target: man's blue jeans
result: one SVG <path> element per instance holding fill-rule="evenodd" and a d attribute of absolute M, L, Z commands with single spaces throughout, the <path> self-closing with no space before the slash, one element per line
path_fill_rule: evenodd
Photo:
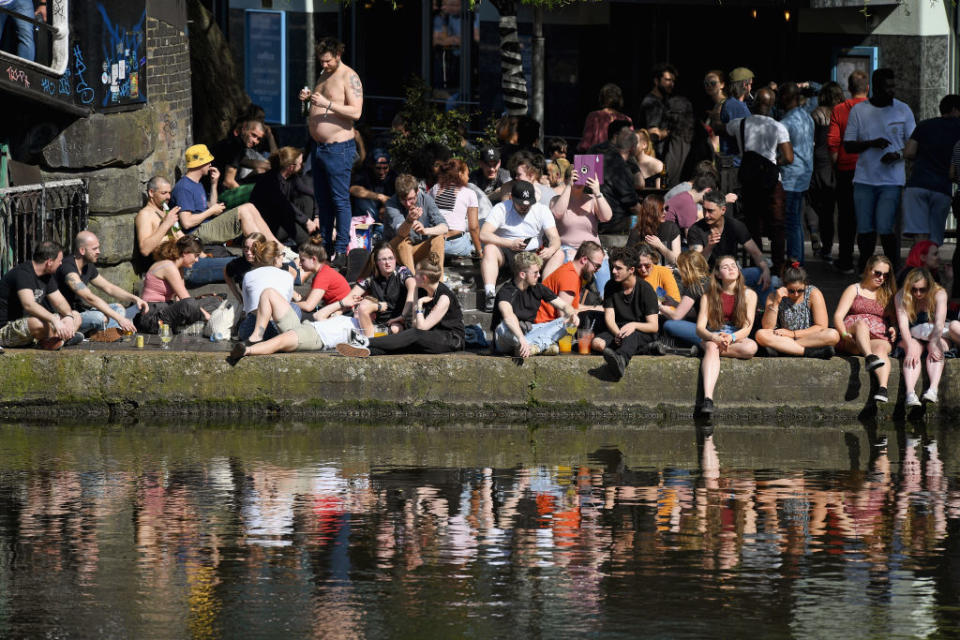
<path fill-rule="evenodd" d="M 349 236 L 352 214 L 349 190 L 351 173 L 356 154 L 356 145 L 353 139 L 345 142 L 316 144 L 312 166 L 314 185 L 314 191 L 319 213 L 320 227 L 328 253 L 346 254 L 350 239 Z M 334 227 L 336 227 L 336 239 L 334 245 L 333 234 Z"/>
<path fill-rule="evenodd" d="M 184 270 L 184 278 L 185 284 L 188 288 L 192 288 L 214 283 L 219 283 L 224 282 L 224 267 L 235 258 L 201 258 L 190 268 Z"/>
<path fill-rule="evenodd" d="M 804 246 L 803 217 L 805 198 L 805 192 L 791 191 L 785 191 L 785 229 L 788 257 L 798 261 L 802 266 L 804 262 Z"/>
<path fill-rule="evenodd" d="M 529 345 L 535 345 L 542 351 L 566 334 L 565 326 L 566 322 L 565 318 L 561 317 L 549 322 L 536 324 L 524 336 Z M 503 353 L 511 353 L 520 342 L 503 321 L 494 330 L 494 343 L 497 351 Z"/>
<path fill-rule="evenodd" d="M 857 234 L 864 234 L 876 232 L 881 235 L 893 234 L 898 210 L 900 203 L 902 187 L 897 185 L 869 185 L 855 182 L 853 195 L 857 224 Z"/>
<path fill-rule="evenodd" d="M 91 331 L 102 331 L 108 328 L 118 328 L 119 326 L 117 322 L 111 318 L 108 320 L 107 316 L 99 310 L 94 309 L 90 309 L 80 313 L 81 319 L 81 324 L 78 330 L 81 333 L 86 334 Z M 125 315 L 125 309 L 120 305 L 116 303 L 112 303 L 108 306 L 114 311 L 121 315 Z"/>
<path fill-rule="evenodd" d="M 771 275 L 770 285 L 765 289 L 761 288 L 759 284 L 762 271 L 761 267 L 746 267 L 742 269 L 745 285 L 753 289 L 758 294 L 758 307 L 762 307 L 770 293 L 781 285 L 781 279 L 777 276 Z"/>
<path fill-rule="evenodd" d="M 23 20 L 13 18 L 6 13 L 0 13 L 0 36 L 2 36 L 7 20 L 11 19 L 17 35 L 17 48 L 16 55 L 23 59 L 31 61 L 35 61 L 35 50 L 34 29 L 32 24 Z M 34 16 L 34 5 L 32 0 L 14 0 L 7 8 L 22 15 Z"/>

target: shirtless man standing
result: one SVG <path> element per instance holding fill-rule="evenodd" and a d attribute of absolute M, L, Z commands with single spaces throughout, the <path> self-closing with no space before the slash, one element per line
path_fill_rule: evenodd
<path fill-rule="evenodd" d="M 336 266 L 345 265 L 352 214 L 349 191 L 351 172 L 356 153 L 354 137 L 354 123 L 362 114 L 363 90 L 358 74 L 340 60 L 345 46 L 334 37 L 326 37 L 317 44 L 316 51 L 322 70 L 315 89 L 311 92 L 305 89 L 300 92 L 300 100 L 311 102 L 307 128 L 316 145 L 311 165 L 322 233 L 325 239 L 327 251 Z M 336 226 L 336 240 L 334 245 L 332 232 Z"/>

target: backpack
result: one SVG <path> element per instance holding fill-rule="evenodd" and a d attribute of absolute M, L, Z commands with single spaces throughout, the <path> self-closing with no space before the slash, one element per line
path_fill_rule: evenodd
<path fill-rule="evenodd" d="M 753 151 L 745 151 L 745 124 L 746 118 L 742 118 L 740 126 L 740 145 L 742 153 L 741 163 L 738 174 L 741 185 L 750 190 L 772 190 L 779 181 L 779 167 L 760 154 Z"/>

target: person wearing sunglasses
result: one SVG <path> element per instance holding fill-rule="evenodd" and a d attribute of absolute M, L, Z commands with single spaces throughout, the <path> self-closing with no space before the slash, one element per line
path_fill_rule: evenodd
<path fill-rule="evenodd" d="M 889 356 L 895 336 L 895 330 L 887 324 L 887 309 L 896 292 L 892 263 L 886 256 L 874 255 L 868 259 L 860 281 L 847 287 L 841 296 L 833 317 L 834 324 L 841 332 L 840 349 L 851 354 L 865 356 L 867 370 L 876 376 L 879 387 L 873 398 L 878 402 L 888 402 L 887 387 L 890 370 Z"/>
<path fill-rule="evenodd" d="M 908 408 L 918 406 L 922 403 L 915 390 L 921 373 L 921 360 L 923 360 L 930 385 L 921 398 L 927 402 L 936 403 L 938 399 L 938 389 L 944 366 L 944 353 L 949 347 L 947 337 L 960 343 L 960 322 L 953 321 L 946 325 L 948 298 L 947 291 L 935 282 L 930 271 L 925 268 L 914 268 L 906 276 L 903 288 L 894 296 L 894 309 L 901 338 L 900 345 L 904 352 L 902 370 L 906 393 L 905 403 Z"/>
<path fill-rule="evenodd" d="M 755 335 L 756 342 L 774 355 L 787 355 L 830 359 L 834 354 L 834 347 L 840 340 L 840 333 L 828 326 L 829 318 L 822 292 L 808 282 L 807 272 L 799 263 L 795 262 L 784 268 L 781 278 L 784 284 L 769 294 L 761 321 L 762 328 Z"/>

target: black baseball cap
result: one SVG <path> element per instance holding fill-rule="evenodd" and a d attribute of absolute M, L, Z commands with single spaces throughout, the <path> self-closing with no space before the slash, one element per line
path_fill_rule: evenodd
<path fill-rule="evenodd" d="M 480 149 L 480 159 L 488 164 L 493 164 L 497 162 L 501 159 L 500 151 L 496 147 L 488 146 Z"/>
<path fill-rule="evenodd" d="M 529 182 L 522 180 L 514 180 L 512 183 L 511 195 L 514 202 L 529 206 L 535 202 L 535 194 L 533 185 Z"/>

